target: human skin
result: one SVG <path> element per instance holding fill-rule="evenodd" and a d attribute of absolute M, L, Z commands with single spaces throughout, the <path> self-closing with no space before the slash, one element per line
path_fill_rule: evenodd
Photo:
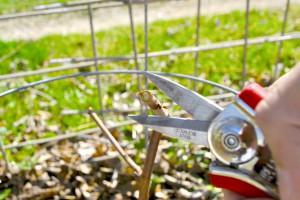
<path fill-rule="evenodd" d="M 276 164 L 277 177 L 278 181 L 279 195 L 281 200 L 295 200 L 300 199 L 300 63 L 296 67 L 278 80 L 269 88 L 267 93 L 263 100 L 258 104 L 255 111 L 256 111 L 255 121 L 262 131 L 271 150 L 273 158 Z M 224 196 L 226 200 L 250 200 L 231 191 L 224 190 Z M 254 200 L 263 200 L 258 198 L 257 198 Z"/>

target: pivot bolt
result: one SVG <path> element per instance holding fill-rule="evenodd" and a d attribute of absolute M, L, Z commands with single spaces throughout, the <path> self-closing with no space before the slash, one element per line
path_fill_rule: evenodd
<path fill-rule="evenodd" d="M 227 134 L 224 138 L 223 143 L 224 141 L 224 146 L 228 149 L 232 151 L 233 150 L 235 151 L 239 147 L 240 141 L 238 136 L 233 134 Z"/>

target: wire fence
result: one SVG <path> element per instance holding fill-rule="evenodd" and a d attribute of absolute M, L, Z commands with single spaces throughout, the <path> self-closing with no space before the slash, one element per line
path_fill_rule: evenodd
<path fill-rule="evenodd" d="M 37 6 L 34 11 L 22 13 L 4 15 L 0 16 L 0 21 L 44 15 L 62 14 L 71 12 L 84 11 L 88 12 L 88 17 L 93 55 L 92 57 L 78 58 L 56 58 L 49 61 L 50 64 L 60 64 L 61 66 L 39 69 L 33 71 L 21 72 L 0 75 L 0 81 L 48 74 L 50 73 L 90 67 L 94 67 L 95 72 L 81 73 L 56 77 L 27 84 L 17 88 L 11 89 L 0 94 L 0 98 L 35 86 L 69 78 L 95 76 L 97 81 L 98 95 L 98 99 L 100 107 L 98 111 L 105 122 L 105 113 L 109 112 L 120 113 L 128 113 L 137 110 L 109 110 L 104 107 L 103 98 L 103 89 L 102 76 L 114 74 L 134 74 L 138 76 L 137 80 L 139 90 L 148 88 L 147 80 L 142 81 L 141 71 L 149 71 L 149 58 L 160 57 L 174 55 L 181 55 L 191 53 L 195 54 L 194 76 L 180 74 L 164 73 L 158 73 L 167 76 L 189 79 L 195 82 L 194 89 L 196 90 L 197 82 L 201 82 L 207 84 L 220 88 L 235 95 L 236 91 L 223 85 L 212 82 L 198 77 L 199 75 L 199 60 L 201 60 L 201 56 L 200 52 L 224 49 L 238 46 L 243 47 L 243 64 L 241 67 L 241 89 L 245 84 L 248 71 L 247 66 L 247 51 L 250 45 L 254 45 L 266 43 L 278 43 L 278 49 L 276 59 L 274 63 L 275 68 L 273 74 L 274 80 L 279 76 L 281 69 L 280 59 L 284 41 L 300 39 L 300 32 L 286 32 L 287 21 L 290 8 L 290 0 L 286 0 L 284 11 L 284 16 L 280 35 L 268 36 L 264 36 L 256 38 L 249 38 L 249 27 L 251 0 L 245 0 L 245 19 L 244 36 L 243 40 L 226 41 L 204 45 L 200 45 L 201 35 L 201 12 L 203 9 L 201 0 L 195 0 L 195 11 L 197 20 L 196 25 L 196 42 L 193 46 L 171 49 L 155 52 L 148 52 L 148 41 L 149 33 L 148 4 L 154 2 L 166 2 L 172 0 L 113 0 L 90 0 L 90 1 L 45 5 Z M 94 25 L 95 19 L 93 15 L 96 9 L 107 9 L 113 7 L 122 7 L 127 7 L 129 19 L 131 39 L 133 54 L 113 57 L 106 57 L 99 55 L 97 50 L 98 46 L 95 34 L 95 29 Z M 51 138 L 34 140 L 23 142 L 16 144 L 3 145 L 1 138 L 0 141 L 1 150 L 6 162 L 6 167 L 9 172 L 9 164 L 6 154 L 6 149 L 19 148 L 29 145 L 35 145 L 89 134 L 98 130 L 96 129 L 90 129 L 79 132 L 65 134 Z M 143 54 L 139 54 L 137 46 L 136 27 L 134 15 L 132 6 L 135 4 L 144 4 L 144 35 L 145 41 Z M 135 66 L 135 70 L 120 70 L 104 71 L 98 66 L 119 61 L 133 61 Z M 127 121 L 116 125 L 114 127 L 122 126 L 134 123 L 133 121 Z M 81 112 L 74 112 L 77 114 L 85 114 L 86 110 Z"/>

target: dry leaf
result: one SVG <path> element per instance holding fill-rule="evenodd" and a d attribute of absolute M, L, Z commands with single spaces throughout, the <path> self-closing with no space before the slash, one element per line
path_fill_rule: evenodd
<path fill-rule="evenodd" d="M 91 144 L 86 142 L 80 141 L 78 144 L 77 151 L 81 158 L 81 160 L 85 161 L 92 157 L 96 152 L 96 150 L 95 146 L 91 145 Z"/>

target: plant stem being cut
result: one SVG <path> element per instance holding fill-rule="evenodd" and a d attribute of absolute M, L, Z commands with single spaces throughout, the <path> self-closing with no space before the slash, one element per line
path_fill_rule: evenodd
<path fill-rule="evenodd" d="M 139 200 L 149 200 L 149 188 L 153 169 L 156 155 L 159 144 L 162 134 L 156 131 L 152 131 L 147 151 L 147 153 L 143 170 L 127 155 L 120 145 L 112 135 L 91 107 L 89 109 L 89 115 L 92 117 L 99 127 L 106 135 L 110 141 L 128 164 L 135 172 L 138 183 L 139 189 Z M 144 90 L 140 92 L 139 91 L 138 96 L 142 102 L 149 106 L 155 115 L 164 116 L 169 116 L 168 110 L 164 108 L 159 100 L 148 90 Z"/>
<path fill-rule="evenodd" d="M 158 132 L 154 131 L 152 131 L 147 151 L 145 162 L 143 169 L 139 182 L 139 200 L 148 200 L 149 198 L 149 189 L 151 177 L 154 165 L 156 155 L 160 140 L 162 136 L 162 134 Z M 148 105 L 155 115 L 164 116 L 169 116 L 168 110 L 164 108 L 159 100 L 148 90 L 143 90 L 138 93 L 138 97 L 142 100 L 141 101 Z"/>

